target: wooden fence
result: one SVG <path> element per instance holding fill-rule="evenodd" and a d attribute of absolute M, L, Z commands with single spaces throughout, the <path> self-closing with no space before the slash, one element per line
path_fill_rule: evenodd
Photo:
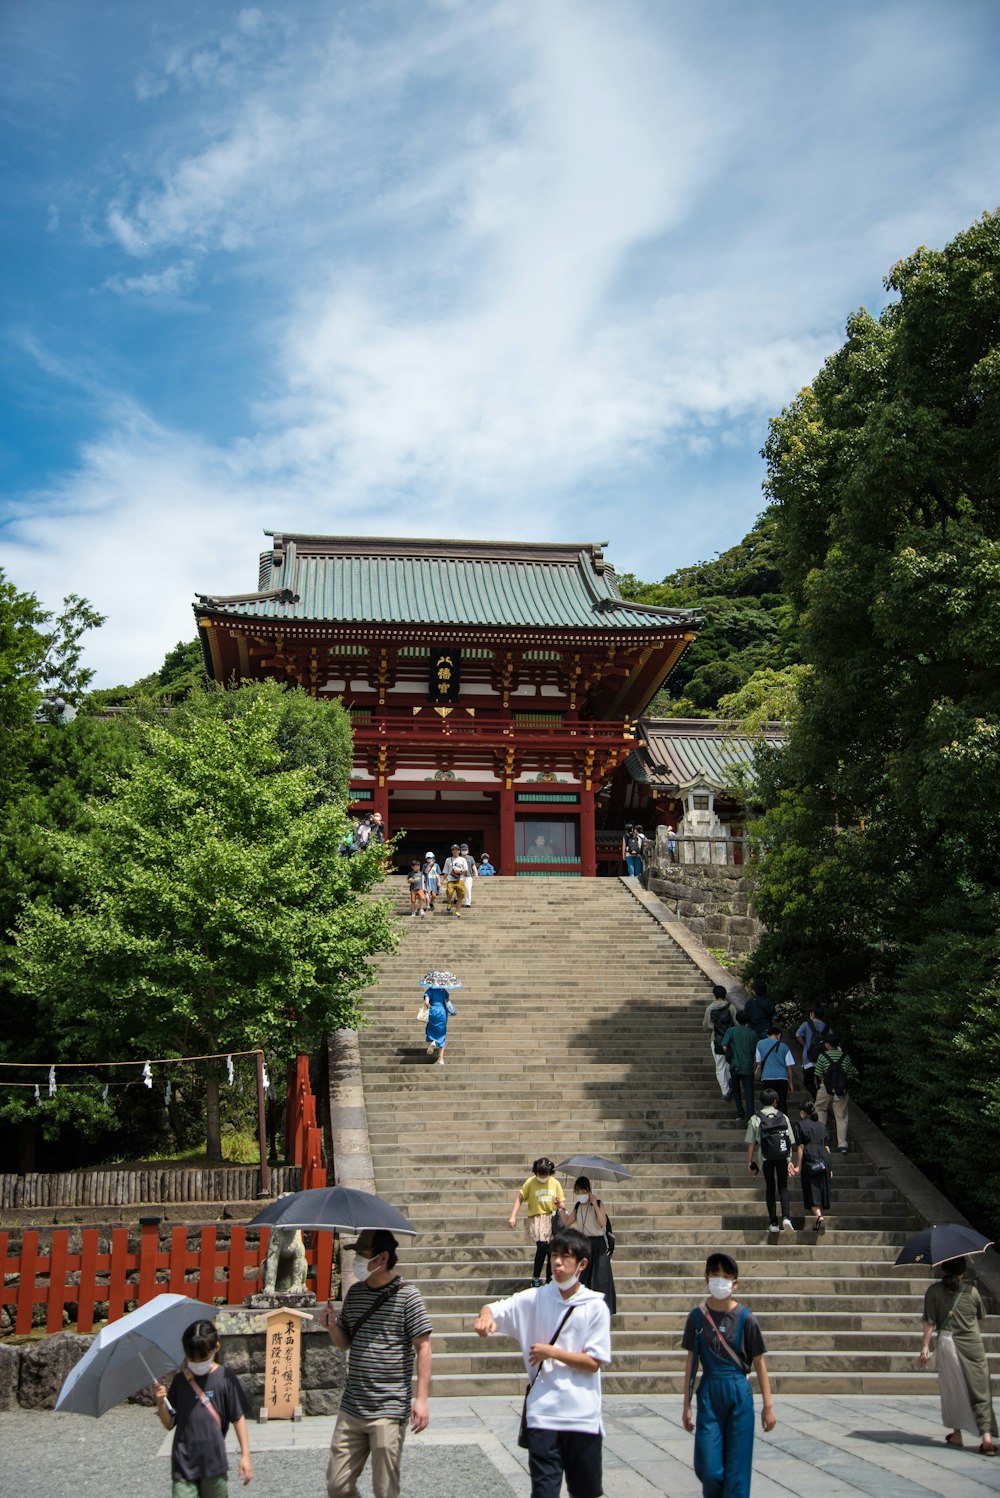
<path fill-rule="evenodd" d="M 261 1174 L 258 1166 L 191 1169 L 163 1166 L 144 1170 L 102 1169 L 48 1174 L 0 1175 L 0 1210 L 60 1207 L 90 1207 L 201 1202 L 254 1201 L 261 1193 Z M 298 1164 L 270 1169 L 272 1195 L 300 1189 L 301 1169 Z"/>
<path fill-rule="evenodd" d="M 209 1304 L 242 1304 L 244 1296 L 259 1288 L 260 1272 L 266 1255 L 269 1230 L 261 1228 L 259 1242 L 247 1242 L 246 1228 L 234 1223 L 227 1243 L 219 1244 L 214 1224 L 196 1231 L 196 1246 L 188 1247 L 189 1229 L 181 1225 L 171 1230 L 169 1242 L 161 1245 L 158 1226 L 143 1223 L 136 1247 L 130 1247 L 128 1228 L 112 1229 L 108 1252 L 101 1252 L 99 1229 L 51 1229 L 46 1252 L 39 1231 L 24 1230 L 19 1253 L 8 1252 L 8 1234 L 0 1231 L 0 1306 L 13 1306 L 14 1331 L 22 1336 L 31 1332 L 36 1306 L 44 1309 L 48 1333 L 62 1330 L 64 1311 L 70 1311 L 81 1334 L 93 1331 L 96 1306 L 113 1322 L 125 1313 L 128 1301 L 142 1305 L 163 1292 L 181 1293 Z M 322 1303 L 330 1294 L 334 1233 L 319 1230 L 306 1254 L 309 1267 L 308 1286 Z M 70 1233 L 80 1236 L 80 1252 L 70 1252 Z"/>

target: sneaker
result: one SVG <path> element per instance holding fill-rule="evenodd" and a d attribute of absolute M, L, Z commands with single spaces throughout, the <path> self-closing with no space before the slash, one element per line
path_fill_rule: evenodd
<path fill-rule="evenodd" d="M 443 1054 L 438 1057 L 437 1065 L 444 1065 L 444 1058 Z"/>
<path fill-rule="evenodd" d="M 777 1223 L 770 1223 L 768 1229 L 768 1234 L 779 1234 L 781 1231 L 781 1225 Z"/>
<path fill-rule="evenodd" d="M 787 1229 L 791 1231 L 794 1231 L 793 1223 L 788 1218 L 784 1218 L 781 1223 L 781 1230 Z"/>
<path fill-rule="evenodd" d="M 839 1147 L 839 1153 L 846 1155 L 849 1151 L 849 1148 L 846 1144 Z"/>
<path fill-rule="evenodd" d="M 530 1285 L 534 1288 L 541 1287 L 543 1282 L 542 1282 L 541 1278 L 533 1278 Z"/>
<path fill-rule="evenodd" d="M 432 1044 L 428 1044 L 426 1049 L 428 1055 L 434 1055 L 437 1049 L 436 1045 Z"/>

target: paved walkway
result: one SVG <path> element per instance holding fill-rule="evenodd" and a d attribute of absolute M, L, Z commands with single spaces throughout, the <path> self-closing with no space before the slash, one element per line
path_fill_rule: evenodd
<path fill-rule="evenodd" d="M 960 1452 L 944 1447 L 936 1397 L 879 1398 L 788 1396 L 776 1400 L 779 1427 L 766 1438 L 759 1430 L 755 1453 L 755 1492 L 783 1498 L 925 1498 L 983 1498 L 1000 1493 L 1000 1458 L 990 1462 L 971 1448 Z M 128 1498 L 169 1493 L 169 1436 L 164 1438 L 151 1411 L 127 1406 L 96 1422 L 73 1416 L 42 1413 L 0 1414 L 0 1498 Z M 474 1403 L 432 1399 L 429 1430 L 408 1440 L 404 1466 L 404 1498 L 529 1498 L 525 1455 L 516 1445 L 519 1403 L 505 1398 L 481 1398 Z M 702 1498 L 691 1469 L 692 1438 L 683 1432 L 677 1398 L 612 1396 L 606 1399 L 605 1490 L 608 1498 Z M 250 1429 L 256 1472 L 252 1498 L 320 1498 L 333 1418 L 314 1418 L 295 1424 L 280 1422 Z M 370 1483 L 362 1481 L 362 1494 L 371 1493 Z M 243 1491 L 233 1479 L 230 1494 Z"/>

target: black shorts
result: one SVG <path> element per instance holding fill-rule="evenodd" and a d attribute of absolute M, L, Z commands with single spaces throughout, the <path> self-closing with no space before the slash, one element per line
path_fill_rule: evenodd
<path fill-rule="evenodd" d="M 572 1498 L 600 1498 L 603 1492 L 602 1469 L 602 1436 L 598 1433 L 564 1430 L 528 1428 L 529 1471 L 532 1483 L 531 1498 L 559 1498 L 564 1474 L 568 1491 Z"/>

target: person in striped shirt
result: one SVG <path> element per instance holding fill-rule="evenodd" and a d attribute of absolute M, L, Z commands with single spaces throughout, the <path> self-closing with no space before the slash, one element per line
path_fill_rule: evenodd
<path fill-rule="evenodd" d="M 397 1241 L 389 1231 L 364 1231 L 355 1244 L 354 1273 L 358 1281 L 349 1288 L 338 1316 L 327 1306 L 320 1318 L 335 1346 L 350 1353 L 347 1377 L 332 1441 L 326 1481 L 329 1498 L 357 1498 L 357 1479 L 370 1456 L 374 1498 L 399 1498 L 402 1449 L 407 1426 L 416 1434 L 427 1427 L 431 1365 L 431 1322 L 419 1291 L 395 1273 Z M 414 1360 L 417 1372 L 416 1392 L 411 1397 Z"/>

